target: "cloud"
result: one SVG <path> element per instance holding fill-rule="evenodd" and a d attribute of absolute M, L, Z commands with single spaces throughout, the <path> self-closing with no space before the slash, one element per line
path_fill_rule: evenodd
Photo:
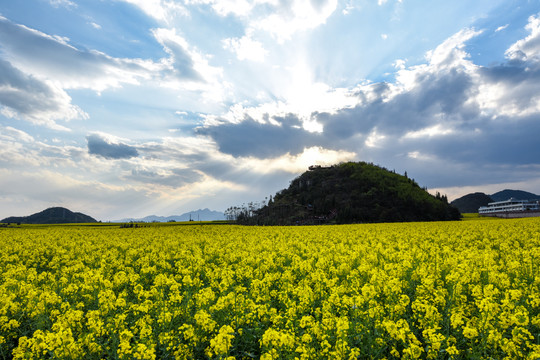
<path fill-rule="evenodd" d="M 233 52 L 234 52 L 239 60 L 249 60 L 258 62 L 262 62 L 265 58 L 268 52 L 268 51 L 264 49 L 262 43 L 252 39 L 247 35 L 240 38 L 229 38 L 222 41 L 224 48 Z"/>
<path fill-rule="evenodd" d="M 237 0 L 188 0 L 187 3 L 195 5 L 196 4 L 201 4 L 210 5 L 213 9 L 217 13 L 222 16 L 227 16 L 231 14 L 238 16 L 248 16 L 257 4 L 257 3 L 262 4 L 271 3 L 271 1 L 265 0 L 259 1 Z"/>
<path fill-rule="evenodd" d="M 249 27 L 267 32 L 273 36 L 280 42 L 290 39 L 292 35 L 300 31 L 312 29 L 326 23 L 326 20 L 333 14 L 337 7 L 337 0 L 320 0 L 316 1 L 304 0 L 298 0 L 289 2 L 281 2 L 279 6 L 275 7 L 272 12 L 250 22 Z"/>
<path fill-rule="evenodd" d="M 0 103 L 2 106 L 0 113 L 5 116 L 11 118 L 20 118 L 40 125 L 44 125 L 59 130 L 67 130 L 66 128 L 57 124 L 56 120 L 86 119 L 89 116 L 77 106 L 71 104 L 71 98 L 66 92 L 51 81 L 44 80 L 40 80 L 31 75 L 25 74 L 16 68 L 10 63 L 4 60 L 0 59 Z"/>
<path fill-rule="evenodd" d="M 250 118 L 243 121 L 239 124 L 225 123 L 219 126 L 203 127 L 198 129 L 198 134 L 210 136 L 218 145 L 220 151 L 237 157 L 242 156 L 253 156 L 259 158 L 275 157 L 287 152 L 294 154 L 302 152 L 304 148 L 312 146 L 317 143 L 317 135 L 309 133 L 299 127 L 300 121 L 295 115 L 291 114 L 288 117 L 282 118 L 279 126 L 267 123 L 259 123 Z"/>
<path fill-rule="evenodd" d="M 100 25 L 96 23 L 91 21 L 91 22 L 88 23 L 94 28 L 94 29 L 99 30 L 102 28 L 101 25 Z"/>
<path fill-rule="evenodd" d="M 450 37 L 434 49 L 426 53 L 426 63 L 407 67 L 404 61 L 396 61 L 396 82 L 367 83 L 341 90 L 347 100 L 325 110 L 321 102 L 315 102 L 303 112 L 290 104 L 275 102 L 252 107 L 233 106 L 222 116 L 208 117 L 197 133 L 209 137 L 220 151 L 236 158 L 264 160 L 299 155 L 311 148 L 355 154 L 356 158 L 382 164 L 387 167 L 405 170 L 419 178 L 428 186 L 447 186 L 457 184 L 520 181 L 527 177 L 540 175 L 537 162 L 540 157 L 540 149 L 537 145 L 537 135 L 540 131 L 540 65 L 536 58 L 539 51 L 534 48 L 537 18 L 531 16 L 527 29 L 532 33 L 523 40 L 516 42 L 511 48 L 529 49 L 525 60 L 510 57 L 506 63 L 484 67 L 474 64 L 466 50 L 467 42 L 482 33 L 473 29 L 465 29 Z M 308 132 L 303 124 L 310 119 L 321 126 L 321 132 Z"/>
<path fill-rule="evenodd" d="M 149 16 L 159 21 L 167 23 L 173 19 L 175 15 L 187 15 L 187 11 L 184 6 L 175 1 L 159 0 L 122 0 L 138 7 L 145 13 Z"/>
<path fill-rule="evenodd" d="M 137 59 L 120 59 L 111 57 L 101 52 L 80 50 L 69 44 L 69 39 L 49 35 L 22 25 L 15 24 L 0 15 L 0 47 L 3 51 L 3 58 L 16 65 L 19 70 L 37 77 L 47 79 L 53 79 L 64 89 L 73 89 L 88 88 L 99 92 L 111 87 L 119 87 L 123 83 L 138 84 L 141 79 L 149 79 L 159 68 L 154 62 Z"/>
<path fill-rule="evenodd" d="M 76 7 L 77 5 L 73 2 L 69 0 L 49 0 L 49 1 L 52 6 L 57 8 L 58 7 L 62 6 L 70 8 L 71 7 Z"/>
<path fill-rule="evenodd" d="M 125 84 L 139 85 L 141 81 L 154 82 L 158 85 L 170 83 L 195 82 L 214 82 L 222 70 L 210 66 L 204 55 L 189 46 L 187 42 L 173 29 L 158 28 L 152 31 L 155 38 L 163 47 L 168 56 L 157 61 L 140 59 L 116 58 L 95 50 L 80 50 L 69 44 L 69 39 L 48 35 L 21 25 L 15 24 L 0 16 L 0 46 L 4 51 L 4 58 L 17 66 L 19 70 L 37 77 L 45 79 L 53 79 L 64 89 L 90 89 L 101 92 L 109 88 L 117 88 Z"/>
<path fill-rule="evenodd" d="M 99 93 L 111 88 L 119 88 L 127 84 L 137 86 L 144 82 L 146 86 L 180 89 L 199 94 L 200 99 L 219 102 L 224 98 L 226 85 L 221 78 L 221 69 L 209 65 L 206 56 L 189 46 L 186 41 L 173 30 L 155 29 L 153 33 L 157 41 L 162 45 L 167 56 L 158 61 L 138 59 L 116 58 L 95 50 L 80 50 L 71 45 L 69 39 L 61 37 L 49 35 L 22 25 L 15 24 L 0 15 L 0 80 L 3 86 L 0 90 L 0 103 L 4 105 L 2 113 L 10 118 L 20 118 L 39 124 L 61 129 L 56 120 L 68 120 L 78 118 L 88 118 L 87 114 L 77 106 L 71 104 L 71 99 L 65 90 L 76 89 L 91 89 Z"/>
<path fill-rule="evenodd" d="M 215 12 L 221 16 L 226 16 L 233 15 L 244 21 L 249 32 L 256 30 L 262 31 L 271 35 L 280 42 L 290 39 L 295 33 L 306 30 L 312 29 L 324 24 L 329 17 L 333 14 L 337 7 L 338 0 L 300 0 L 286 1 L 264 0 L 251 1 L 243 0 L 191 0 L 186 2 L 189 5 L 209 5 Z"/>
<path fill-rule="evenodd" d="M 123 143 L 118 142 L 118 140 L 102 134 L 91 134 L 86 137 L 87 141 L 88 149 L 88 153 L 93 155 L 97 155 L 107 159 L 128 159 L 139 155 L 136 147 L 131 146 Z"/>
<path fill-rule="evenodd" d="M 155 169 L 146 169 L 140 166 L 131 170 L 131 174 L 124 177 L 127 180 L 135 180 L 135 181 L 148 184 L 161 185 L 172 188 L 179 188 L 187 184 L 191 184 L 201 179 L 203 176 L 200 172 L 187 168 L 165 169 L 160 169 L 156 171 Z"/>
<path fill-rule="evenodd" d="M 153 30 L 154 38 L 163 46 L 165 50 L 170 56 L 168 59 L 164 59 L 164 62 L 175 78 L 191 80 L 192 81 L 198 81 L 202 80 L 202 77 L 195 68 L 196 65 L 192 55 L 188 50 L 188 44 L 181 36 L 177 35 L 175 29 L 168 29 L 161 28 Z"/>
<path fill-rule="evenodd" d="M 535 15 L 529 17 L 528 22 L 526 29 L 530 31 L 530 34 L 524 39 L 518 41 L 508 48 L 506 52 L 507 57 L 512 60 L 531 60 L 540 61 L 540 14 Z"/>
<path fill-rule="evenodd" d="M 495 30 L 495 32 L 499 32 L 505 29 L 510 25 L 508 24 L 500 26 Z"/>

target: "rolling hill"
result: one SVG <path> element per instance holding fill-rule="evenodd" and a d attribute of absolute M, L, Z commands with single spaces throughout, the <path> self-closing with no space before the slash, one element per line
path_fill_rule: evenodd
<path fill-rule="evenodd" d="M 93 218 L 80 212 L 74 212 L 62 207 L 52 207 L 37 213 L 27 216 L 18 217 L 14 216 L 3 219 L 0 222 L 5 223 L 35 224 L 53 224 L 76 223 L 93 223 L 98 222 Z"/>

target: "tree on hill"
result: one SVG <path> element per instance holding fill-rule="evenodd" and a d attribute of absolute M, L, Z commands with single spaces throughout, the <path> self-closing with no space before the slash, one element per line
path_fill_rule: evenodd
<path fill-rule="evenodd" d="M 461 218 L 459 211 L 448 204 L 446 196 L 437 195 L 433 196 L 423 189 L 412 179 L 372 164 L 361 162 L 349 162 L 328 167 L 312 166 L 308 171 L 291 181 L 290 186 L 276 193 L 272 201 L 256 210 L 240 208 L 237 219 L 238 223 L 247 224 L 273 225 L 302 224 L 377 222 L 454 220 Z"/>

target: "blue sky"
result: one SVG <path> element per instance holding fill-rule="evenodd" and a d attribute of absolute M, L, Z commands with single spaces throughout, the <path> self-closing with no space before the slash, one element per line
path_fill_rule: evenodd
<path fill-rule="evenodd" d="M 228 206 L 261 200 L 285 187 L 311 164 L 330 164 L 351 160 L 372 162 L 412 177 L 421 185 L 446 194 L 452 199 L 473 191 L 492 193 L 507 188 L 540 192 L 540 1 L 513 1 L 323 0 L 110 0 L 19 0 L 0 3 L 0 217 L 30 214 L 51 206 L 64 206 L 104 221 L 152 214 L 171 215 L 206 207 L 223 212 Z"/>

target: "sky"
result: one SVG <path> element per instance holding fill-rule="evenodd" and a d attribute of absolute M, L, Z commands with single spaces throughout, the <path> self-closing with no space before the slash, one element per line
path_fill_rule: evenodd
<path fill-rule="evenodd" d="M 168 216 L 202 208 L 222 211 L 233 205 L 262 200 L 288 186 L 289 182 L 315 164 L 328 165 L 348 161 L 367 161 L 408 176 L 433 193 L 438 191 L 453 199 L 477 190 L 489 194 L 508 188 L 540 193 L 540 0 L 457 0 L 453 1 L 387 0 L 21 0 L 0 2 L 0 217 L 29 215 L 52 206 L 63 206 L 103 221 L 152 215 Z"/>

